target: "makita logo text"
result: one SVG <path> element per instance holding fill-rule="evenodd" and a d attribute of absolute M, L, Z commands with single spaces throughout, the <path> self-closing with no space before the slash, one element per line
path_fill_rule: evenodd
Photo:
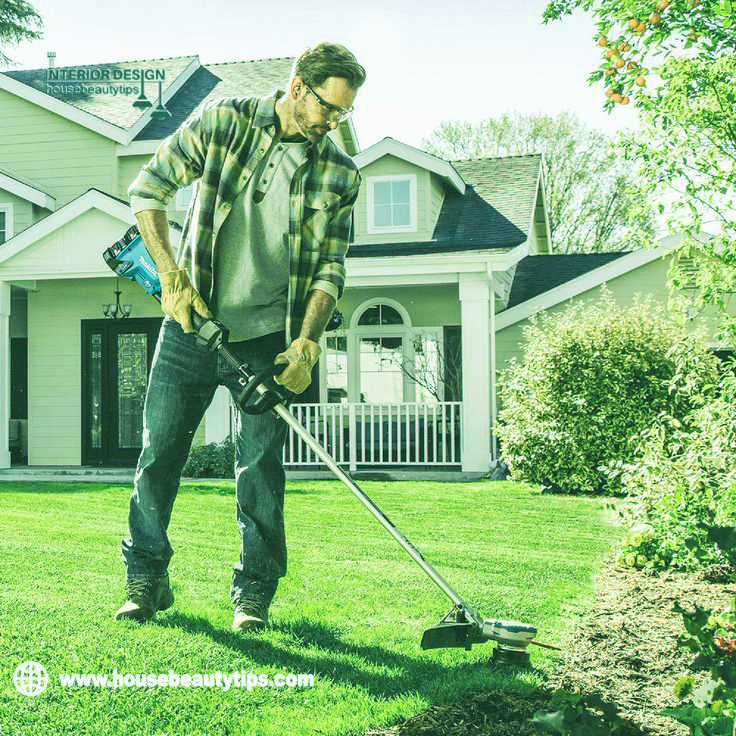
<path fill-rule="evenodd" d="M 144 267 L 145 270 L 149 272 L 154 278 L 158 278 L 158 274 L 154 267 L 141 256 L 140 255 L 139 260 L 140 264 Z"/>

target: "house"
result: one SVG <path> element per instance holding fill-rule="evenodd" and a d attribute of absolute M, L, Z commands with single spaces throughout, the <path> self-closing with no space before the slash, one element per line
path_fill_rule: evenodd
<path fill-rule="evenodd" d="M 593 295 L 603 282 L 625 303 L 638 291 L 651 291 L 664 300 L 671 238 L 654 250 L 584 256 L 552 254 L 541 156 L 537 155 L 447 162 L 389 137 L 361 151 L 351 120 L 329 135 L 359 164 L 364 181 L 354 212 L 354 240 L 347 259 L 347 289 L 338 306 L 344 323 L 323 338 L 323 353 L 312 385 L 291 410 L 327 446 L 338 461 L 350 467 L 443 468 L 483 476 L 497 455 L 489 431 L 497 416 L 496 377 L 508 358 L 521 354 L 524 324 L 536 308 L 560 308 L 567 299 Z M 1 72 L 0 77 L 0 382 L 0 469 L 22 455 L 33 466 L 134 465 L 140 449 L 142 408 L 148 372 L 162 315 L 157 304 L 132 282 L 117 280 L 100 256 L 133 222 L 126 189 L 163 139 L 211 98 L 266 94 L 286 84 L 293 58 L 202 65 L 197 56 L 98 65 Z M 113 95 L 105 85 L 72 93 L 48 86 L 50 76 L 94 79 L 108 69 L 127 79 L 140 69 L 151 75 L 131 96 Z M 220 441 L 232 431 L 231 399 L 221 386 L 195 435 L 194 443 Z M 287 468 L 307 468 L 319 462 L 292 433 L 283 452 Z M 181 190 L 168 213 L 173 221 L 182 223 L 192 191 Z M 130 315 L 122 320 L 104 317 L 119 302 Z"/>

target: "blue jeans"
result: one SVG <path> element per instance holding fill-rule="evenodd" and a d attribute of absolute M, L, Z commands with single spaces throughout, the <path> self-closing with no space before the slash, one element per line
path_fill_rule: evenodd
<path fill-rule="evenodd" d="M 166 317 L 162 324 L 153 360 L 144 407 L 142 452 L 139 458 L 129 510 L 129 538 L 121 542 L 128 578 L 155 579 L 165 574 L 173 551 L 166 535 L 183 468 L 188 456 L 194 434 L 219 385 L 225 385 L 235 397 L 242 390 L 236 372 L 220 356 L 197 345 L 195 335 L 184 333 L 178 322 Z M 271 411 L 260 415 L 250 415 L 237 409 L 235 465 L 237 520 L 241 543 L 240 560 L 234 566 L 230 593 L 233 603 L 242 597 L 264 599 L 268 605 L 275 592 L 279 577 L 286 575 L 286 550 L 283 513 L 285 477 L 282 461 L 282 450 L 287 428 L 285 422 Z M 256 372 L 272 363 L 276 355 L 285 349 L 285 334 L 281 332 L 230 344 L 230 348 L 242 362 L 247 362 Z"/>

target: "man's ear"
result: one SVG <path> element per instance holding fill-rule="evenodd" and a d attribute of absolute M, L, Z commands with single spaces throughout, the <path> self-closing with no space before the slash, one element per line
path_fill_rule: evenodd
<path fill-rule="evenodd" d="M 304 87 L 304 83 L 301 77 L 297 75 L 292 81 L 290 87 L 290 94 L 292 99 L 295 100 L 299 98 L 299 94 Z"/>

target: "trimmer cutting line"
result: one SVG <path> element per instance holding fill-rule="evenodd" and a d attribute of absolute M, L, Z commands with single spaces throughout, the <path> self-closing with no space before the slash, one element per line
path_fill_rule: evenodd
<path fill-rule="evenodd" d="M 193 323 L 198 344 L 207 350 L 217 350 L 226 362 L 240 374 L 239 381 L 243 388 L 235 403 L 248 414 L 260 414 L 270 410 L 280 416 L 334 474 L 357 498 L 453 603 L 453 609 L 440 620 L 439 624 L 424 631 L 421 642 L 422 649 L 447 648 L 463 648 L 470 650 L 473 644 L 491 640 L 497 642 L 492 659 L 502 664 L 528 665 L 530 661 L 527 647 L 531 644 L 551 649 L 559 648 L 534 641 L 538 630 L 530 625 L 518 622 L 482 618 L 445 580 L 318 442 L 296 419 L 286 407 L 290 397 L 281 394 L 273 380 L 267 388 L 263 382 L 285 370 L 286 365 L 273 365 L 258 373 L 254 373 L 247 364 L 242 364 L 228 346 L 228 330 L 215 320 L 203 318 L 192 310 Z M 137 226 L 133 225 L 126 232 L 124 236 L 104 252 L 104 258 L 109 267 L 120 276 L 139 283 L 147 292 L 160 301 L 161 287 L 155 263 L 146 248 Z M 257 397 L 251 403 L 251 398 L 257 393 Z"/>

